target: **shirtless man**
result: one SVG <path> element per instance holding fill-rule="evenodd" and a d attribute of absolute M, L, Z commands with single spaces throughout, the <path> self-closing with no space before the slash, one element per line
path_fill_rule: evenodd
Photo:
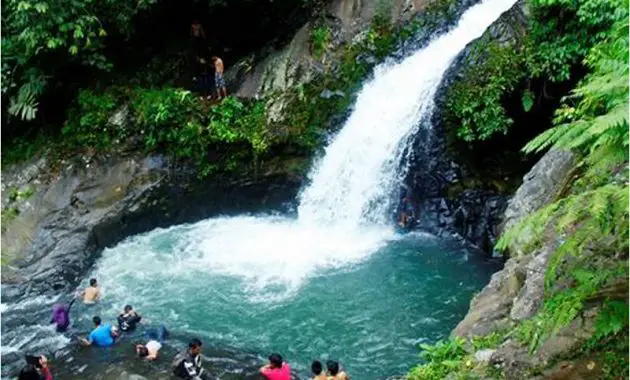
<path fill-rule="evenodd" d="M 97 284 L 97 280 L 93 277 L 90 281 L 90 286 L 85 289 L 80 295 L 83 299 L 84 304 L 93 304 L 97 302 L 101 298 L 101 294 Z"/>
<path fill-rule="evenodd" d="M 339 363 L 335 361 L 330 360 L 327 362 L 328 376 L 329 374 L 328 379 L 331 380 L 350 380 L 350 378 L 345 371 L 339 369 Z"/>
<path fill-rule="evenodd" d="M 323 370 L 323 366 L 321 362 L 317 360 L 312 362 L 311 369 L 314 376 L 311 380 L 327 380 L 327 376 L 325 372 Z"/>
<path fill-rule="evenodd" d="M 225 81 L 223 77 L 224 70 L 224 66 L 223 62 L 219 57 L 213 56 L 212 58 L 215 68 L 215 83 L 217 94 L 219 100 L 227 96 L 226 85 Z"/>

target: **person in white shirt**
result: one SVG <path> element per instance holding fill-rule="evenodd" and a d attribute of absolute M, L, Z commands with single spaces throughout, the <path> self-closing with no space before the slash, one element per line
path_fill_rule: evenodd
<path fill-rule="evenodd" d="M 147 343 L 141 344 L 136 345 L 136 351 L 140 358 L 145 358 L 148 360 L 155 360 L 158 358 L 158 354 L 168 334 L 168 332 L 164 326 L 160 326 L 160 329 L 154 329 L 147 331 L 146 335 L 147 335 L 149 339 Z"/>

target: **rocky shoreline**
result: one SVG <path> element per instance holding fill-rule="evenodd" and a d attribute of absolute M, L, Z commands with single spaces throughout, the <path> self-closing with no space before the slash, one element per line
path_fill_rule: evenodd
<path fill-rule="evenodd" d="M 301 157 L 290 157 L 281 162 L 269 162 L 254 170 L 240 173 L 234 176 L 199 179 L 193 165 L 171 162 L 164 156 L 130 152 L 115 156 L 108 154 L 78 157 L 68 161 L 55 175 L 50 172 L 47 160 L 43 158 L 11 168 L 4 168 L 2 174 L 3 208 L 16 208 L 20 213 L 3 225 L 2 240 L 3 257 L 7 264 L 2 273 L 3 290 L 2 301 L 6 302 L 19 295 L 67 291 L 75 286 L 95 260 L 102 249 L 117 243 L 125 237 L 155 228 L 198 221 L 213 215 L 280 210 L 287 207 L 286 202 L 294 198 L 301 185 L 305 159 Z M 23 194 L 28 189 L 28 197 L 12 197 L 11 193 Z"/>

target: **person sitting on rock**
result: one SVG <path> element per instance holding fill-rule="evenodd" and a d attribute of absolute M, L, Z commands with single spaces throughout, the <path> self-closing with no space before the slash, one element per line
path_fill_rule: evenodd
<path fill-rule="evenodd" d="M 135 330 L 137 324 L 141 321 L 142 317 L 135 311 L 131 305 L 126 305 L 123 311 L 117 318 L 119 329 L 124 332 L 129 332 Z"/>
<path fill-rule="evenodd" d="M 93 304 L 97 302 L 101 298 L 101 294 L 98 286 L 96 278 L 91 278 L 89 282 L 90 286 L 83 291 L 79 294 L 83 299 L 84 304 Z"/>
<path fill-rule="evenodd" d="M 312 362 L 311 366 L 311 370 L 314 376 L 311 380 L 327 380 L 327 377 L 323 370 L 323 366 L 321 362 L 317 360 Z"/>
<path fill-rule="evenodd" d="M 276 353 L 272 353 L 268 358 L 269 362 L 268 364 L 260 368 L 260 372 L 263 377 L 268 380 L 291 380 L 291 370 L 289 364 L 283 361 L 281 355 Z"/>
<path fill-rule="evenodd" d="M 115 343 L 115 339 L 119 336 L 118 329 L 110 324 L 108 323 L 102 324 L 101 318 L 98 316 L 93 317 L 93 321 L 95 328 L 89 335 L 87 339 L 81 337 L 81 343 L 87 346 L 91 345 L 99 347 L 107 347 L 111 346 Z"/>
<path fill-rule="evenodd" d="M 200 380 L 209 379 L 209 377 L 201 366 L 201 351 L 202 343 L 198 338 L 194 338 L 189 342 L 188 349 L 178 354 L 175 358 L 172 364 L 172 368 L 174 375 L 180 378 L 190 380 Z"/>
<path fill-rule="evenodd" d="M 160 328 L 147 331 L 146 335 L 149 339 L 146 344 L 140 344 L 136 345 L 136 351 L 139 356 L 148 360 L 156 360 L 158 356 L 158 353 L 162 346 L 168 334 L 168 332 L 164 326 L 160 326 Z"/>
<path fill-rule="evenodd" d="M 339 363 L 335 361 L 330 360 L 327 362 L 328 376 L 328 380 L 350 380 L 350 378 L 346 373 L 345 371 L 340 371 L 339 364 Z"/>

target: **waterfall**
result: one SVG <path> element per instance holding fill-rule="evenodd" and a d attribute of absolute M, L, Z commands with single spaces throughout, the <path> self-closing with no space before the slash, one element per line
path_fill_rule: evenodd
<path fill-rule="evenodd" d="M 306 279 L 343 273 L 384 247 L 394 236 L 390 215 L 399 194 L 399 188 L 405 169 L 401 167 L 409 140 L 421 128 L 428 128 L 422 135 L 431 136 L 430 118 L 434 107 L 433 98 L 445 72 L 458 53 L 470 42 L 480 36 L 489 25 L 514 4 L 516 0 L 485 0 L 466 11 L 457 25 L 449 32 L 434 39 L 425 47 L 398 63 L 388 62 L 375 68 L 373 79 L 365 83 L 357 97 L 353 113 L 309 173 L 310 184 L 300 194 L 297 220 L 281 216 L 245 216 L 212 218 L 197 223 L 156 230 L 128 238 L 115 247 L 105 249 L 90 276 L 101 280 L 106 298 L 99 310 L 112 316 L 127 302 L 150 315 L 161 315 L 159 320 L 182 330 L 194 330 L 213 312 L 205 299 L 211 299 L 223 305 L 243 297 L 248 298 L 242 313 L 250 313 L 250 317 L 268 312 L 255 305 L 277 305 L 273 301 L 296 295 Z M 69 340 L 44 324 L 23 325 L 22 315 L 36 315 L 37 320 L 47 320 L 49 307 L 56 299 L 36 298 L 12 305 L 0 304 L 4 322 L 1 355 L 11 356 L 14 363 L 20 362 L 18 353 L 26 349 L 32 352 L 45 348 L 55 350 L 68 344 Z M 303 302 L 317 310 L 317 318 L 326 313 L 315 293 L 313 298 Z M 77 317 L 84 328 L 91 324 L 92 311 L 83 309 Z M 299 318 L 288 313 L 280 301 L 278 321 L 288 317 Z M 324 334 L 318 332 L 303 347 L 312 347 Z M 301 329 L 306 325 L 317 327 L 318 323 L 305 319 L 300 324 L 291 322 Z M 223 339 L 232 335 L 234 328 L 230 322 L 225 335 L 214 338 Z M 363 368 L 374 360 L 365 358 L 356 368 Z M 236 331 L 235 336 L 247 336 L 251 330 Z M 362 323 L 372 318 L 355 318 L 354 323 Z M 217 330 L 217 324 L 211 318 L 211 329 Z M 358 287 L 356 291 L 371 292 L 368 288 Z M 225 314 L 236 309 L 228 305 Z M 326 342 L 324 352 L 330 350 L 330 345 Z M 292 347 L 295 334 L 287 344 Z M 194 316 L 204 316 L 200 322 Z M 366 347 L 364 341 L 356 347 Z M 274 331 L 264 326 L 266 332 Z M 81 309 L 76 305 L 75 314 Z"/>
<path fill-rule="evenodd" d="M 481 36 L 487 27 L 514 4 L 515 0 L 486 0 L 466 11 L 455 28 L 450 32 L 431 41 L 427 47 L 418 51 L 398 64 L 382 64 L 375 69 L 373 80 L 365 84 L 358 95 L 354 111 L 340 132 L 326 149 L 323 157 L 310 173 L 311 184 L 301 193 L 298 211 L 300 222 L 322 225 L 334 225 L 351 229 L 366 225 L 386 225 L 391 223 L 389 216 L 399 193 L 402 174 L 399 169 L 408 139 L 420 127 L 431 128 L 429 121 L 434 107 L 433 99 L 444 74 L 455 57 L 468 43 Z"/>

